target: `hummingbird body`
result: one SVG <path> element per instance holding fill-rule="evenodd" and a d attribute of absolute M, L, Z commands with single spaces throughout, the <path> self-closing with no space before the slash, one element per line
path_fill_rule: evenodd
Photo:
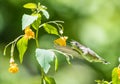
<path fill-rule="evenodd" d="M 78 42 L 76 41 L 72 41 L 70 42 L 72 47 L 70 47 L 81 55 L 79 56 L 81 56 L 85 59 L 90 62 L 101 62 L 105 64 L 106 64 L 110 63 L 106 61 L 98 55 L 92 50 L 91 49 L 84 46 Z"/>

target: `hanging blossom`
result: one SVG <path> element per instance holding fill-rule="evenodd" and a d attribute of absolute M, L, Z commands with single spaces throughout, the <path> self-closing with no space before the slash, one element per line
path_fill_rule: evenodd
<path fill-rule="evenodd" d="M 19 69 L 16 63 L 15 63 L 13 58 L 11 56 L 10 62 L 10 66 L 8 70 L 10 70 L 8 71 L 12 73 L 16 73 L 20 70 Z"/>
<path fill-rule="evenodd" d="M 35 34 L 34 33 L 30 28 L 30 26 L 29 26 L 25 28 L 25 32 L 24 36 L 26 39 L 30 39 L 33 38 L 34 39 L 35 38 Z"/>
<path fill-rule="evenodd" d="M 118 78 L 120 81 L 120 68 L 117 69 L 118 74 Z"/>
<path fill-rule="evenodd" d="M 66 40 L 69 38 L 66 36 L 61 36 L 61 37 L 55 40 L 54 39 L 54 43 L 60 46 L 66 46 Z"/>

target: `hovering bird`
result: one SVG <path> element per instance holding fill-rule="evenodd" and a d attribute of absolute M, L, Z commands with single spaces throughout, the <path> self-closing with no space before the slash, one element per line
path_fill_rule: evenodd
<path fill-rule="evenodd" d="M 109 62 L 108 62 L 97 54 L 92 50 L 89 48 L 83 45 L 76 41 L 72 41 L 71 40 L 70 45 L 64 46 L 55 45 L 55 48 L 60 51 L 70 56 L 76 57 L 77 58 L 84 59 L 90 62 L 100 62 L 104 64 L 109 64 Z"/>
<path fill-rule="evenodd" d="M 102 62 L 104 64 L 109 64 L 109 62 L 108 62 L 97 54 L 92 50 L 89 48 L 84 46 L 78 42 L 76 41 L 71 41 L 70 44 L 71 44 L 71 48 L 80 54 L 80 56 L 81 56 L 86 60 L 90 62 Z"/>

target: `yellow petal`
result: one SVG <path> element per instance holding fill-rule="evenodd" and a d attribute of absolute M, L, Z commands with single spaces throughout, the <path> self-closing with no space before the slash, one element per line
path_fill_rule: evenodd
<path fill-rule="evenodd" d="M 8 68 L 9 72 L 13 73 L 17 73 L 19 70 L 19 69 L 16 63 L 12 63 L 11 65 L 10 63 L 10 67 L 9 70 Z"/>
<path fill-rule="evenodd" d="M 35 36 L 34 33 L 30 28 L 29 26 L 25 28 L 25 33 L 24 37 L 28 39 L 29 39 L 33 38 L 34 40 Z"/>
<path fill-rule="evenodd" d="M 118 73 L 118 79 L 120 79 L 120 71 L 119 67 L 117 71 Z"/>
<path fill-rule="evenodd" d="M 68 37 L 64 36 L 65 37 L 61 37 L 55 40 L 54 39 L 54 43 L 60 46 L 66 46 L 66 41 Z"/>

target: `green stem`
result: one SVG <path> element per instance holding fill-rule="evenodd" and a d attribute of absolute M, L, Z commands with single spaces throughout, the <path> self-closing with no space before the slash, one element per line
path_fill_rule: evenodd
<path fill-rule="evenodd" d="M 36 30 L 36 40 L 35 38 L 36 42 L 36 47 L 39 48 L 38 36 L 38 30 Z"/>
<path fill-rule="evenodd" d="M 11 47 L 11 57 L 13 57 L 14 49 L 14 44 L 12 44 Z"/>
<path fill-rule="evenodd" d="M 44 72 L 42 67 L 40 66 L 41 78 L 42 76 L 41 80 L 41 84 L 44 84 L 45 75 L 46 75 Z"/>
<path fill-rule="evenodd" d="M 12 44 L 14 44 L 13 48 L 14 47 L 15 47 L 16 42 L 22 37 L 24 36 L 22 35 L 21 35 L 14 40 L 5 46 L 3 55 L 6 55 L 6 51 L 7 47 L 11 45 Z M 13 49 L 12 52 L 14 51 Z"/>
<path fill-rule="evenodd" d="M 111 84 L 112 84 L 112 80 L 111 82 L 108 83 Z"/>
<path fill-rule="evenodd" d="M 61 21 L 57 20 L 55 21 L 50 21 L 45 23 L 64 23 L 64 21 Z"/>
<path fill-rule="evenodd" d="M 42 76 L 41 80 L 41 84 L 43 84 L 44 81 L 43 81 L 46 74 L 44 72 L 42 67 L 40 65 L 41 78 Z M 36 47 L 39 48 L 39 44 L 38 35 L 38 30 L 36 30 L 36 38 L 35 39 L 36 43 Z"/>

